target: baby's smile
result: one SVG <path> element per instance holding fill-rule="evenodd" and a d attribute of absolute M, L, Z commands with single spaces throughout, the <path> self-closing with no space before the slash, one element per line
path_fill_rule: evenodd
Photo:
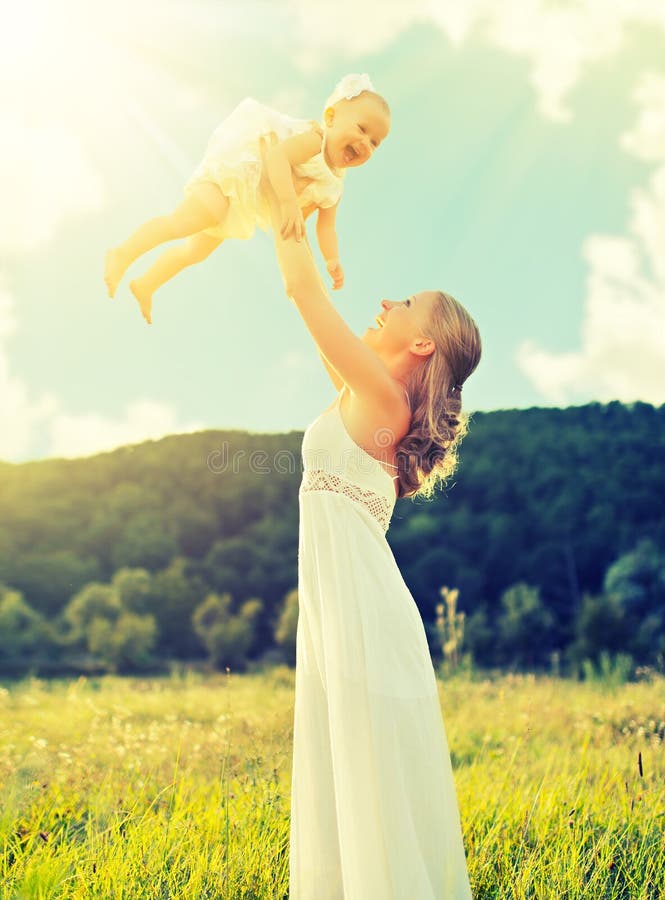
<path fill-rule="evenodd" d="M 345 163 L 348 164 L 352 162 L 357 158 L 358 154 L 354 147 L 351 145 L 347 145 L 343 151 L 343 158 Z"/>

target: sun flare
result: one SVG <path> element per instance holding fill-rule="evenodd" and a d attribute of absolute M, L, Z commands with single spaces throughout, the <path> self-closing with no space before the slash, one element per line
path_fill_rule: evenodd
<path fill-rule="evenodd" d="M 217 101 L 213 91 L 216 80 L 201 68 L 186 65 L 190 47 L 197 44 L 209 23 L 205 16 L 192 16 L 187 0 L 174 0 L 166 5 L 153 0 L 88 3 L 83 0 L 22 0 L 0 6 L 0 132 L 3 136 L 0 152 L 0 192 L 3 198 L 3 216 L 0 225 L 0 245 L 11 253 L 22 253 L 45 244 L 72 215 L 99 213 L 118 189 L 104 177 L 109 170 L 126 170 L 125 161 L 135 160 L 140 152 L 185 176 L 194 162 L 181 148 L 181 138 L 165 125 L 174 107 L 197 110 L 197 115 Z"/>
<path fill-rule="evenodd" d="M 82 0 L 22 0 L 3 9 L 0 27 L 0 113 L 5 128 L 18 120 L 27 128 L 57 126 L 61 133 L 64 128 L 98 158 L 113 154 L 129 128 L 130 135 L 139 127 L 151 141 L 159 143 L 159 130 L 150 112 L 175 90 L 183 91 L 181 71 L 171 72 L 168 65 L 183 52 L 183 24 L 187 7 L 184 0 L 165 7 L 152 0 L 137 5 L 124 0 L 114 3 L 87 3 Z M 174 49 L 162 58 L 151 49 L 156 27 L 159 31 L 160 46 Z"/>

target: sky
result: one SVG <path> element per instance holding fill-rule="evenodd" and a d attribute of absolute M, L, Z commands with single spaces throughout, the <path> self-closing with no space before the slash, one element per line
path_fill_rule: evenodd
<path fill-rule="evenodd" d="M 345 287 L 330 296 L 356 335 L 372 324 L 382 298 L 400 300 L 416 291 L 439 288 L 453 293 L 475 317 L 483 337 L 483 359 L 463 390 L 468 411 L 619 401 L 665 402 L 665 5 L 662 0 L 359 0 L 270 2 L 259 0 L 23 0 L 20 5 L 1 0 L 0 50 L 0 459 L 15 462 L 51 457 L 79 457 L 170 434 L 211 428 L 275 432 L 305 429 L 335 394 L 299 313 L 285 296 L 270 236 L 258 230 L 252 241 L 227 241 L 206 261 L 183 272 L 155 295 L 152 327 L 145 324 L 127 285 L 161 250 L 137 260 L 111 301 L 102 278 L 105 252 L 145 220 L 174 209 L 213 129 L 246 95 L 297 117 L 321 118 L 325 99 L 344 73 L 365 71 L 392 106 L 392 132 L 367 165 L 348 172 L 337 220 Z"/>

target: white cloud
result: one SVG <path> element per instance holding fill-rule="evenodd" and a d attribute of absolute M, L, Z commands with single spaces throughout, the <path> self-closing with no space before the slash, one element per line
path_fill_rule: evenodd
<path fill-rule="evenodd" d="M 379 52 L 405 29 L 418 23 L 429 23 L 438 28 L 454 43 L 459 44 L 473 35 L 513 54 L 527 59 L 530 67 L 530 80 L 535 90 L 540 111 L 548 118 L 565 119 L 570 115 L 566 102 L 573 87 L 591 64 L 616 52 L 629 29 L 634 26 L 665 30 L 665 4 L 660 0 L 577 0 L 571 3 L 553 3 L 549 0 L 471 0 L 414 0 L 410 4 L 400 0 L 339 0 L 332 15 L 329 5 L 307 0 L 292 0 L 298 32 L 298 44 L 306 48 L 295 56 L 304 71 L 310 71 L 329 59 Z"/>
<path fill-rule="evenodd" d="M 348 58 L 380 51 L 405 29 L 418 21 L 428 21 L 428 0 L 412 0 L 408 4 L 402 0 L 366 0 L 360 3 L 356 0 L 338 0 L 334 5 L 310 0 L 291 0 L 291 7 L 295 15 L 297 33 L 294 42 L 294 60 L 304 72 L 313 71 L 320 67 L 325 57 L 339 59 L 340 55 Z"/>
<path fill-rule="evenodd" d="M 75 136 L 61 124 L 45 122 L 30 124 L 18 114 L 5 113 L 0 119 L 0 196 L 2 200 L 2 214 L 0 218 L 0 249 L 6 253 L 26 253 L 49 241 L 63 222 L 72 216 L 95 212 L 102 208 L 104 201 L 104 191 L 101 179 Z"/>
<path fill-rule="evenodd" d="M 0 458 L 13 460 L 21 457 L 29 448 L 32 438 L 56 408 L 55 399 L 47 393 L 31 398 L 27 389 L 23 382 L 11 372 L 8 358 L 4 351 L 4 341 L 15 333 L 17 326 L 14 310 L 13 298 L 4 284 L 0 284 Z"/>
<path fill-rule="evenodd" d="M 131 39 L 141 31 L 141 22 L 157 25 L 162 46 L 167 35 L 183 39 L 182 21 L 196 19 L 186 4 L 140 3 L 124 0 L 114 3 L 89 3 L 84 0 L 25 0 L 4 4 L 0 40 L 0 191 L 2 206 L 0 221 L 0 251 L 9 254 L 25 254 L 48 243 L 69 220 L 97 213 L 109 202 L 100 164 L 103 157 L 115 158 L 117 142 L 123 142 L 133 124 L 129 108 L 132 98 L 148 90 L 155 96 L 157 88 L 165 95 L 171 87 L 157 67 L 143 60 L 144 53 L 130 51 Z"/>
<path fill-rule="evenodd" d="M 83 141 L 82 133 L 92 131 L 88 124 L 105 102 L 93 93 L 94 70 L 103 65 L 86 32 L 80 31 L 81 11 L 78 0 L 57 6 L 47 0 L 25 0 L 7 7 L 0 32 L 0 193 L 2 208 L 0 219 L 0 251 L 4 254 L 25 254 L 49 242 L 67 219 L 100 211 L 106 200 L 101 176 Z"/>
<path fill-rule="evenodd" d="M 305 118 L 309 116 L 311 111 L 308 109 L 307 98 L 307 91 L 303 85 L 288 88 L 273 86 L 277 89 L 272 94 L 267 97 L 267 104 L 277 110 L 288 110 L 291 115 Z M 323 115 L 323 109 L 320 114 Z"/>
<path fill-rule="evenodd" d="M 171 406 L 146 399 L 139 399 L 128 404 L 123 417 L 115 420 L 96 413 L 74 415 L 61 412 L 54 416 L 49 424 L 52 440 L 49 455 L 71 457 L 83 456 L 150 439 L 157 439 L 171 434 L 201 430 L 202 424 L 191 423 L 184 425 L 178 423 L 176 413 Z"/>
<path fill-rule="evenodd" d="M 620 145 L 629 153 L 639 158 L 649 161 L 658 161 L 665 160 L 665 74 L 647 73 L 642 76 L 635 92 L 635 99 L 639 109 L 637 121 L 633 129 L 624 134 L 620 139 Z"/>
<path fill-rule="evenodd" d="M 627 402 L 642 400 L 658 405 L 665 400 L 665 286 L 650 279 L 644 274 L 638 233 L 634 239 L 593 236 L 586 241 L 584 251 L 590 270 L 580 351 L 554 354 L 525 341 L 518 354 L 518 364 L 546 399 L 559 404 L 592 397 L 602 401 L 617 399 Z"/>
<path fill-rule="evenodd" d="M 115 419 L 95 413 L 72 414 L 63 409 L 60 399 L 52 393 L 43 393 L 34 397 L 20 377 L 12 373 L 6 343 L 17 330 L 14 300 L 5 284 L 0 284 L 0 459 L 19 461 L 34 457 L 37 446 L 40 455 L 74 457 L 110 450 L 122 445 L 160 438 L 171 434 L 200 430 L 203 426 L 198 423 L 179 423 L 173 407 L 147 399 L 139 399 L 128 404 L 123 415 Z M 48 437 L 48 446 L 43 450 L 44 435 Z"/>
<path fill-rule="evenodd" d="M 620 144 L 630 153 L 641 158 L 661 161 L 645 188 L 636 189 L 631 196 L 631 214 L 627 236 L 592 235 L 585 242 L 583 251 L 589 270 L 580 348 L 577 352 L 552 353 L 526 341 L 518 351 L 518 364 L 547 400 L 558 403 L 593 396 L 601 400 L 618 399 L 628 402 L 640 399 L 658 405 L 665 402 L 665 117 L 663 110 L 665 95 L 665 77 L 649 75 L 644 78 L 635 95 L 639 108 L 636 126 L 621 137 Z"/>
<path fill-rule="evenodd" d="M 5 339 L 12 336 L 17 331 L 17 321 L 14 312 L 14 307 L 13 298 L 3 282 L 0 282 L 0 340 Z"/>
<path fill-rule="evenodd" d="M 487 23 L 487 32 L 491 43 L 529 61 L 531 82 L 536 91 L 540 110 L 545 116 L 554 119 L 568 119 L 571 115 L 564 102 L 587 65 L 616 51 L 620 44 L 624 25 L 624 18 L 618 4 L 588 0 L 582 3 L 564 4 L 557 7 L 549 3 L 514 1 L 506 9 L 503 4 L 496 5 Z"/>

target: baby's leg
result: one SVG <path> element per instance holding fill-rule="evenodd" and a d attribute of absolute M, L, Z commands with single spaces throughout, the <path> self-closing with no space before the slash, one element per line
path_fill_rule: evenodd
<path fill-rule="evenodd" d="M 222 239 L 201 232 L 190 237 L 181 243 L 165 251 L 147 271 L 144 275 L 130 282 L 130 288 L 138 302 L 142 313 L 148 324 L 152 324 L 151 311 L 153 294 L 158 288 L 185 268 L 189 266 L 202 261 L 222 243 Z"/>
<path fill-rule="evenodd" d="M 106 258 L 105 277 L 109 295 L 113 298 L 118 284 L 127 268 L 140 256 L 162 243 L 195 234 L 220 223 L 228 211 L 229 201 L 215 184 L 208 182 L 202 182 L 193 187 L 191 192 L 185 198 L 170 214 L 154 218 L 144 223 L 123 243 L 108 251 Z"/>

